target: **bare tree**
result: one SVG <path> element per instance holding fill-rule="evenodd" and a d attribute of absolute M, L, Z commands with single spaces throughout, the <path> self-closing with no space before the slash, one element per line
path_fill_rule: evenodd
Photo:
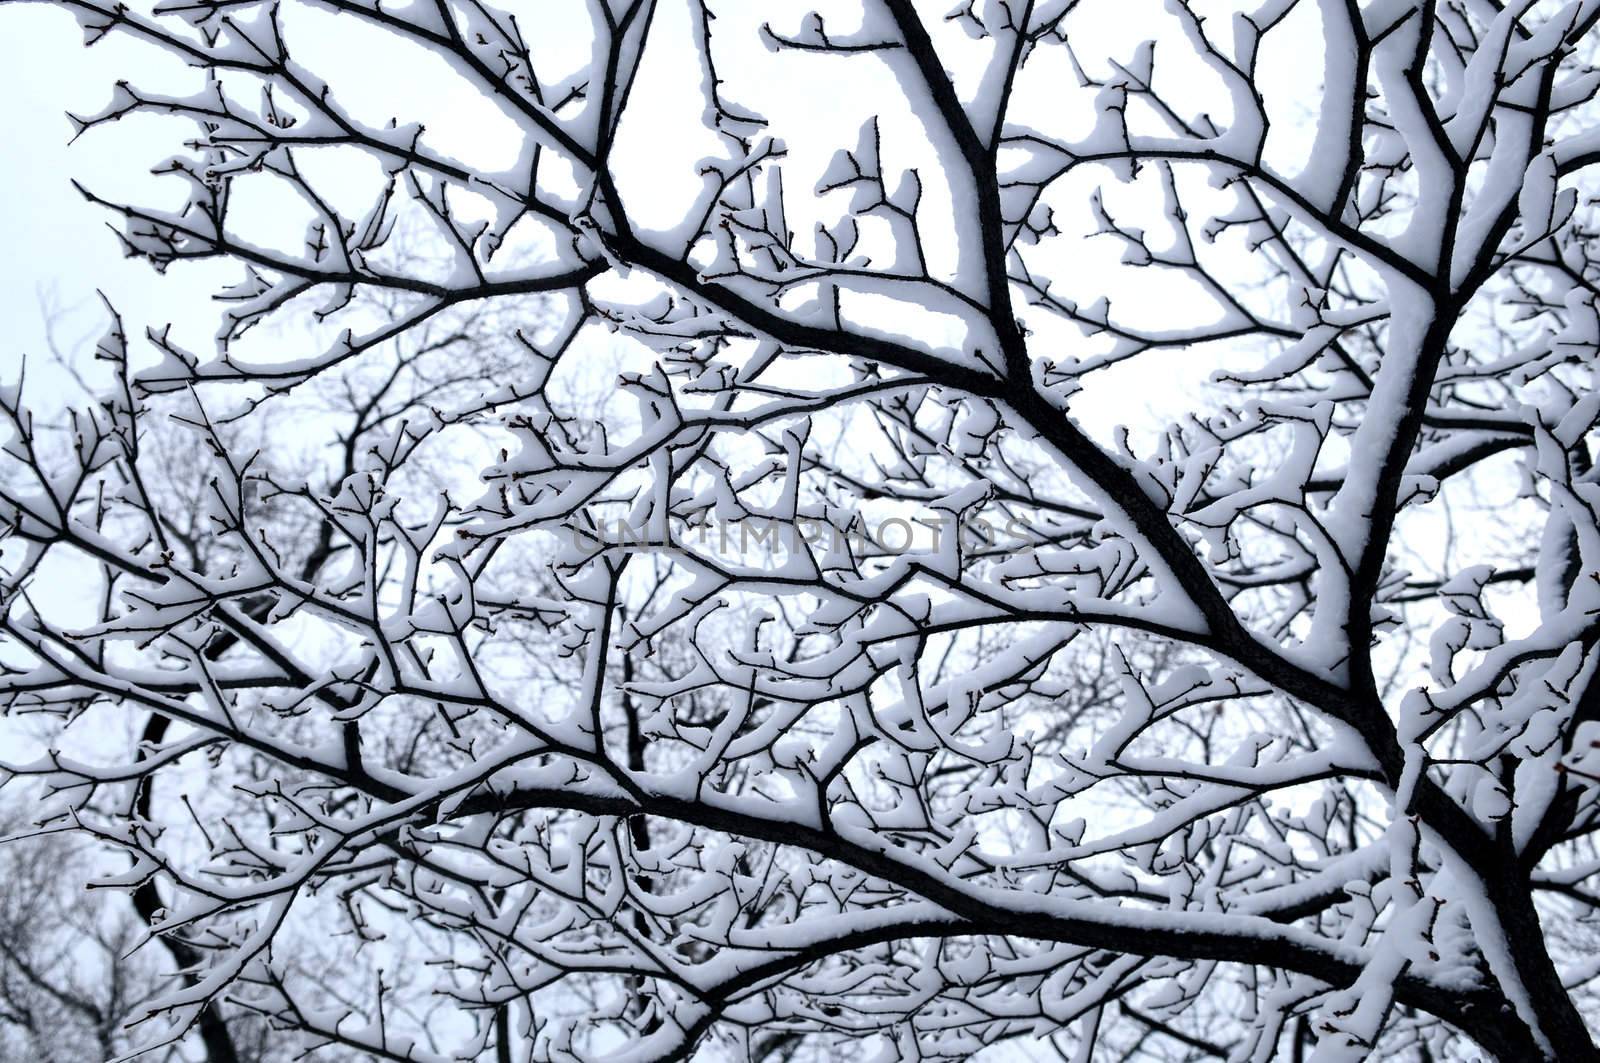
<path fill-rule="evenodd" d="M 0 1048 L 10 1058 L 61 1061 L 116 1057 L 128 1045 L 121 1023 L 135 1005 L 154 990 L 155 977 L 145 956 L 128 957 L 140 939 L 130 914 L 106 905 L 93 905 L 83 896 L 82 881 L 88 870 L 60 837 L 0 847 L 0 867 L 6 886 L 0 897 Z"/>
<path fill-rule="evenodd" d="M 148 720 L 138 749 L 7 765 L 57 795 L 47 818 L 123 850 L 156 932 L 181 943 L 191 976 L 143 1014 L 146 1045 L 176 1039 L 213 1009 L 261 1015 L 286 1043 L 384 1059 L 963 1058 L 1010 1050 L 1086 1059 L 1592 1059 L 1600 721 L 1600 487 L 1592 470 L 1600 258 L 1586 169 L 1600 160 L 1593 30 L 1600 2 L 1278 0 L 1235 14 L 1174 0 L 1141 45 L 1116 45 L 1117 4 L 1031 0 L 807 6 L 605 0 L 504 9 L 473 0 L 183 0 L 148 15 L 100 0 L 57 0 L 94 40 L 126 33 L 205 71 L 203 90 L 166 95 L 124 83 L 80 132 L 141 114 L 188 121 L 180 153 L 157 167 L 188 191 L 176 211 L 84 192 L 119 217 L 125 250 L 160 267 L 206 259 L 230 271 L 215 353 L 198 356 L 164 328 L 133 350 L 118 319 L 101 345 L 107 396 L 52 432 L 11 387 L 0 514 L 9 530 L 0 685 L 12 709 L 58 714 L 64 736 L 109 712 Z M 1211 370 L 1180 420 L 1105 433 L 1094 424 L 1164 372 Z M 398 68 L 487 108 L 470 120 L 374 111 Z M 35 594 L 41 572 L 66 569 L 94 589 L 96 616 L 70 617 Z M 304 964 L 281 942 L 318 928 L 330 962 Z M 163 455 L 149 445 L 166 417 L 189 441 Z M 501 342 L 452 341 L 459 314 Z M 207 779 L 178 802 L 163 777 Z"/>

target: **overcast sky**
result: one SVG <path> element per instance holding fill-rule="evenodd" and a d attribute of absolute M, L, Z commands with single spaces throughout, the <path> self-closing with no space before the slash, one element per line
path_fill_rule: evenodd
<path fill-rule="evenodd" d="M 79 28 L 66 12 L 32 4 L 0 6 L 0 135 L 13 164 L 0 168 L 0 243 L 0 308 L 7 325 L 0 343 L 0 365 L 10 377 L 25 353 L 35 385 L 60 392 L 63 377 L 47 372 L 46 314 L 52 309 L 62 313 L 56 332 L 61 346 L 80 354 L 103 325 L 95 288 L 104 289 L 135 334 L 146 326 L 177 322 L 177 339 L 205 352 L 217 318 L 208 296 L 225 274 L 210 265 L 177 266 L 163 278 L 138 261 L 123 259 L 109 213 L 82 200 L 68 182 L 77 177 L 100 193 L 129 202 L 170 206 L 178 183 L 157 181 L 145 171 L 165 153 L 177 150 L 180 137 L 141 118 L 98 129 L 69 146 L 72 128 L 64 112 L 94 113 L 107 104 L 115 78 L 126 77 L 141 88 L 176 91 L 197 83 L 197 75 L 175 61 L 118 34 L 84 50 Z M 364 102 L 401 114 L 403 120 L 424 118 L 430 108 L 442 121 L 428 123 L 430 139 L 450 138 L 437 146 L 491 168 L 509 164 L 482 155 L 509 142 L 484 101 L 440 92 L 416 96 L 427 70 L 399 57 L 378 56 L 365 43 L 334 58 L 336 63 L 362 62 L 366 69 L 339 89 L 341 101 L 359 112 Z M 789 119 L 836 121 L 852 93 L 849 86 L 825 79 L 808 83 L 802 94 L 783 87 L 761 105 L 790 111 Z M 1109 39 L 1084 45 L 1091 53 L 1123 54 L 1154 25 L 1141 19 L 1104 26 Z M 319 50 L 346 44 L 328 27 L 315 27 L 295 47 Z M 1079 407 L 1097 430 L 1108 429 L 1111 419 L 1092 403 Z M 1124 396 L 1140 406 L 1152 396 L 1148 356 L 1136 397 Z M 637 96 L 634 107 L 682 107 L 657 93 Z M 1187 403 L 1184 391 L 1206 374 L 1172 388 L 1174 411 Z M 1115 249 L 1092 241 L 1074 250 L 1075 258 Z M 673 154 L 670 144 L 640 144 L 646 151 Z M 781 14 L 762 6 L 757 17 L 782 20 Z M 719 33 L 734 29 L 729 19 L 719 19 Z M 644 170 L 662 181 L 664 166 Z M 757 48 L 761 62 L 775 61 L 765 49 Z M 836 147 L 855 139 L 840 133 Z M 1154 278 L 1141 277 L 1141 290 Z"/>
<path fill-rule="evenodd" d="M 49 371 L 46 318 L 49 307 L 63 312 L 57 328 L 58 340 L 65 347 L 99 334 L 105 320 L 95 293 L 99 288 L 121 309 L 133 327 L 193 315 L 207 288 L 202 269 L 177 270 L 162 278 L 141 262 L 123 259 L 108 213 L 81 199 L 68 180 L 75 177 L 100 189 L 136 191 L 152 178 L 122 163 L 136 129 L 110 128 L 68 146 L 73 131 L 65 112 L 91 113 L 106 105 L 116 76 L 172 76 L 168 63 L 147 49 L 114 37 L 87 51 L 76 23 L 65 12 L 31 3 L 0 6 L 0 138 L 8 162 L 0 171 L 0 312 L 5 324 L 0 340 L 0 365 L 9 379 L 25 354 L 31 380 L 42 389 L 59 390 L 63 379 Z"/>

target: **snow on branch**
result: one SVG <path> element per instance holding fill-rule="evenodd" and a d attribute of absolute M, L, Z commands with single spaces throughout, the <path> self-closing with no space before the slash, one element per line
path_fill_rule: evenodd
<path fill-rule="evenodd" d="M 4 797 L 29 795 L 40 828 L 92 837 L 112 855 L 98 886 L 126 893 L 178 973 L 124 1014 L 131 1053 L 189 1040 L 220 1061 L 245 1042 L 388 1059 L 972 1058 L 1009 1049 L 1090 1059 L 1599 1059 L 1594 923 L 1600 903 L 1600 478 L 1594 459 L 1600 343 L 1596 3 L 1276 1 L 1226 16 L 1173 0 L 1130 48 L 1114 2 L 773 6 L 701 0 L 498 6 L 482 0 L 184 0 L 146 12 L 97 0 L 45 0 L 74 14 L 90 44 L 123 35 L 202 72 L 186 94 L 120 82 L 75 133 L 136 125 L 170 197 L 140 203 L 82 179 L 128 256 L 223 277 L 212 337 L 112 309 L 77 408 L 51 416 L 23 373 L 0 386 L 0 707 L 42 741 L 0 761 Z"/>

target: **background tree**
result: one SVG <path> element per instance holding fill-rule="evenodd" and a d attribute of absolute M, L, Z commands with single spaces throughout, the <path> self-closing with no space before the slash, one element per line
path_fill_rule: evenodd
<path fill-rule="evenodd" d="M 89 869 L 75 859 L 59 837 L 42 844 L 13 843 L 0 851 L 7 889 L 0 898 L 0 1047 L 9 1057 L 59 1061 L 116 1057 L 129 1043 L 121 1026 L 125 1015 L 154 989 L 154 978 L 144 957 L 127 958 L 141 938 L 130 913 L 72 898 L 71 889 L 81 890 Z"/>
<path fill-rule="evenodd" d="M 1117 4 L 991 0 L 943 10 L 892 0 L 826 9 L 612 0 L 505 9 L 469 1 L 172 2 L 151 15 L 93 0 L 55 0 L 95 39 L 126 32 L 204 72 L 203 87 L 166 94 L 124 83 L 80 131 L 139 116 L 182 125 L 181 152 L 155 167 L 187 192 L 177 209 L 84 194 L 120 217 L 125 250 L 160 267 L 214 259 L 231 271 L 213 354 L 158 328 L 133 350 L 118 319 L 100 345 L 107 395 L 52 435 L 7 388 L 3 689 L 13 710 L 55 713 L 65 742 L 107 718 L 144 720 L 138 746 L 8 764 L 55 795 L 45 824 L 98 837 L 132 859 L 109 879 L 192 958 L 190 976 L 140 1015 L 146 1045 L 170 1042 L 215 1011 L 259 1014 L 286 1044 L 381 1058 L 967 1057 L 1038 1049 L 1084 1058 L 1597 1059 L 1592 1034 L 1600 577 L 1595 213 L 1581 188 L 1600 153 L 1592 31 L 1600 3 L 1278 1 L 1239 13 L 1179 1 L 1130 42 Z M 1137 423 L 1130 392 L 1199 367 L 1213 377 L 1173 423 Z M 397 109 L 407 70 L 449 104 L 424 121 Z M 36 593 L 65 572 L 93 589 L 91 618 Z M 165 417 L 190 441 L 165 453 L 151 443 Z M 320 967 L 283 947 L 320 934 Z M 461 314 L 498 344 L 454 340 Z"/>

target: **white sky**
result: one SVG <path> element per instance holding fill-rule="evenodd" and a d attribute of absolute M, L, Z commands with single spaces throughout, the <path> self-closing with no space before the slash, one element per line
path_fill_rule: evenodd
<path fill-rule="evenodd" d="M 85 338 L 97 337 L 103 317 L 94 294 L 97 287 L 111 297 L 134 335 L 147 326 L 176 322 L 175 336 L 192 349 L 208 350 L 217 315 L 208 297 L 219 274 L 211 265 L 180 265 L 159 277 L 142 262 L 123 259 L 109 213 L 82 200 L 68 182 L 73 176 L 113 199 L 167 205 L 176 191 L 175 182 L 155 180 L 145 171 L 166 152 L 176 151 L 182 134 L 143 118 L 98 128 L 69 147 L 71 127 L 63 112 L 95 113 L 109 100 L 114 79 L 125 76 L 140 88 L 178 90 L 197 84 L 197 75 L 177 62 L 118 34 L 86 51 L 76 24 L 65 12 L 34 4 L 7 4 L 0 11 L 0 137 L 10 160 L 0 171 L 0 314 L 6 324 L 0 339 L 0 377 L 11 377 L 24 354 L 29 355 L 36 401 L 65 382 L 47 369 L 46 311 L 74 310 L 57 323 L 58 342 L 70 353 L 82 353 Z M 470 94 L 443 92 L 417 56 L 376 53 L 363 36 L 357 76 L 337 86 L 341 102 L 357 114 L 383 107 L 407 120 L 431 118 L 428 137 L 437 147 L 490 168 L 507 165 L 515 153 L 504 150 L 516 129 Z M 751 58 L 772 69 L 742 103 L 768 114 L 777 130 L 790 130 L 791 163 L 801 175 L 821 167 L 834 147 L 852 146 L 864 101 L 874 109 L 894 90 L 889 84 L 865 93 L 847 77 L 810 77 L 803 86 L 786 83 L 786 74 L 816 73 L 815 57 L 769 53 L 756 45 Z M 1118 420 L 1142 421 L 1147 404 L 1170 416 L 1193 404 L 1189 393 L 1213 366 L 1158 356 L 1142 358 L 1136 389 L 1119 380 L 1117 403 L 1077 403 L 1075 411 L 1102 435 Z M 1132 3 L 1119 8 L 1126 18 L 1098 20 L 1096 41 L 1083 48 L 1091 71 L 1110 57 L 1128 57 L 1139 39 L 1158 30 L 1159 4 Z M 670 122 L 641 121 L 619 152 L 625 166 L 629 147 L 656 157 L 642 172 L 665 182 L 661 159 L 712 150 L 715 146 L 677 143 Z M 744 36 L 769 17 L 779 29 L 791 29 L 788 5 L 727 6 L 716 32 Z M 659 66 L 650 92 L 636 95 L 633 107 L 698 117 L 695 102 L 660 90 L 684 79 Z M 292 44 L 315 67 L 346 43 L 319 14 Z M 886 172 L 914 165 L 921 150 L 885 128 Z M 1118 250 L 1106 241 L 1089 241 L 1073 253 L 1085 257 L 1071 267 L 1093 276 L 1107 255 L 1113 264 Z M 1292 45 L 1265 73 L 1274 81 L 1305 77 Z M 682 5 L 664 4 L 654 31 L 677 37 Z M 1170 292 L 1151 292 L 1147 275 L 1128 293 L 1171 306 Z M 830 134 L 811 143 L 792 135 L 799 122 Z M 650 52 L 644 77 L 667 53 Z M 648 204 L 641 203 L 641 222 L 654 224 Z M 692 159 L 670 169 L 692 172 Z M 1169 362 L 1153 375 L 1151 361 Z"/>
<path fill-rule="evenodd" d="M 139 262 L 123 259 L 107 213 L 83 200 L 69 183 L 69 176 L 114 189 L 137 190 L 152 179 L 118 162 L 134 130 L 104 130 L 106 135 L 85 137 L 69 147 L 72 128 L 64 112 L 92 113 L 106 104 L 115 75 L 141 71 L 160 72 L 165 62 L 126 40 L 110 39 L 86 52 L 77 25 L 65 12 L 29 4 L 0 7 L 0 141 L 7 160 L 0 168 L 0 261 L 0 375 L 11 379 L 23 355 L 29 356 L 30 377 L 43 388 L 61 388 L 61 377 L 47 372 L 46 306 L 78 310 L 59 323 L 59 342 L 97 338 L 105 320 L 95 295 L 97 287 L 140 323 L 181 317 L 206 290 L 191 269 L 161 277 Z"/>
<path fill-rule="evenodd" d="M 191 72 L 124 38 L 113 37 L 86 52 L 77 25 L 63 12 L 36 5 L 0 5 L 0 144 L 7 155 L 0 176 L 0 381 L 13 379 L 23 356 L 28 354 L 35 401 L 63 398 L 69 390 L 66 376 L 48 366 L 47 315 L 53 309 L 64 311 L 56 333 L 65 354 L 82 354 L 104 322 L 94 291 L 103 290 L 135 331 L 172 320 L 184 345 L 207 351 L 217 315 L 209 300 L 219 274 L 212 266 L 180 266 L 161 277 L 142 262 L 123 259 L 109 213 L 82 200 L 67 180 L 77 176 L 108 197 L 156 203 L 170 202 L 171 189 L 145 174 L 153 150 L 177 150 L 170 129 L 149 140 L 150 127 L 131 122 L 96 130 L 69 147 L 71 127 L 63 112 L 94 113 L 106 103 L 115 77 L 127 77 L 145 87 L 194 77 Z M 1073 410 L 1104 438 L 1113 423 L 1124 420 L 1159 421 L 1193 405 L 1192 391 L 1214 365 L 1188 353 L 1140 357 L 1128 375 L 1107 378 L 1116 402 L 1076 402 Z M 778 120 L 833 121 L 835 113 L 861 109 L 860 90 L 840 80 L 801 95 L 778 79 L 760 108 Z M 474 100 L 455 98 L 414 102 L 445 107 L 467 137 L 441 146 L 468 158 L 474 144 L 498 146 L 494 116 L 474 111 Z M 818 163 L 836 146 L 853 146 L 856 122 L 840 121 L 841 131 L 832 144 L 806 146 Z M 1119 40 L 1133 41 L 1148 31 L 1131 18 L 1113 29 Z M 1303 77 L 1313 64 L 1267 71 L 1267 79 Z M 368 92 L 402 93 L 404 85 L 373 80 Z M 380 94 L 381 101 L 399 110 L 408 102 Z M 1163 416 L 1145 416 L 1146 407 L 1157 407 Z M 1126 55 L 1129 47 L 1120 42 L 1113 54 Z M 383 65 L 366 56 L 368 71 Z M 905 145 L 887 144 L 886 151 L 905 150 Z M 656 146 L 635 141 L 632 150 Z M 403 121 L 418 116 L 401 110 Z M 332 34 L 323 43 L 338 46 Z"/>

